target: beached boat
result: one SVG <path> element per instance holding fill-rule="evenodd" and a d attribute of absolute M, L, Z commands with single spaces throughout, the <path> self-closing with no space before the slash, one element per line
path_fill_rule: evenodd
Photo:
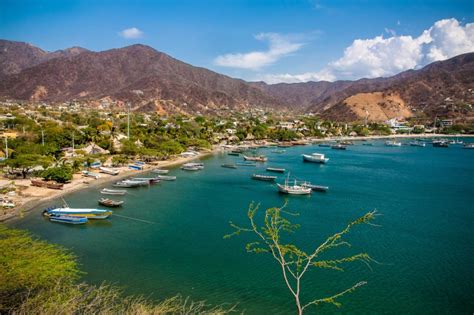
<path fill-rule="evenodd" d="M 144 165 L 129 164 L 128 166 L 130 169 L 137 170 L 142 170 L 144 166 Z"/>
<path fill-rule="evenodd" d="M 331 148 L 331 149 L 340 150 L 345 150 L 348 148 L 344 145 L 340 144 L 334 144 L 336 145 L 332 145 Z"/>
<path fill-rule="evenodd" d="M 226 168 L 236 169 L 238 167 L 234 164 L 222 164 L 221 167 Z"/>
<path fill-rule="evenodd" d="M 100 191 L 102 193 L 100 194 L 113 195 L 124 195 L 128 192 L 125 190 L 120 190 L 104 188 Z"/>
<path fill-rule="evenodd" d="M 88 171 L 82 171 L 83 176 L 88 177 L 90 177 L 95 179 L 99 179 L 101 177 L 100 174 Z"/>
<path fill-rule="evenodd" d="M 90 219 L 105 219 L 109 217 L 113 212 L 109 210 L 88 208 L 71 208 L 67 207 L 65 208 L 58 208 L 50 209 L 46 210 L 48 215 L 62 215 L 76 217 L 84 217 Z"/>
<path fill-rule="evenodd" d="M 464 143 L 463 149 L 474 149 L 474 143 L 466 143 L 465 145 Z"/>
<path fill-rule="evenodd" d="M 268 158 L 262 155 L 260 156 L 249 156 L 243 155 L 244 160 L 249 161 L 261 162 L 265 162 L 269 159 Z"/>
<path fill-rule="evenodd" d="M 105 206 L 110 207 L 117 207 L 121 206 L 124 202 L 125 201 L 118 201 L 107 198 L 102 198 L 98 200 L 98 203 Z"/>
<path fill-rule="evenodd" d="M 296 180 L 295 179 L 293 185 L 289 185 L 289 177 L 287 177 L 284 184 L 281 184 L 277 183 L 278 189 L 280 193 L 290 194 L 295 195 L 306 195 L 311 194 L 312 190 L 311 188 L 305 187 L 301 185 L 298 185 Z"/>
<path fill-rule="evenodd" d="M 31 180 L 31 182 L 32 186 L 49 188 L 50 189 L 63 189 L 64 185 L 64 184 L 61 183 L 49 182 L 41 180 Z"/>
<path fill-rule="evenodd" d="M 99 167 L 100 172 L 111 175 L 114 175 L 112 176 L 118 175 L 120 171 L 115 169 L 104 167 Z"/>
<path fill-rule="evenodd" d="M 435 140 L 432 142 L 432 146 L 435 147 L 448 148 L 449 146 L 448 142 L 444 140 Z"/>
<path fill-rule="evenodd" d="M 308 182 L 305 182 L 300 185 L 307 188 L 311 188 L 314 191 L 326 192 L 329 188 L 328 186 L 315 185 Z"/>
<path fill-rule="evenodd" d="M 267 170 L 265 171 L 271 172 L 284 173 L 285 171 L 285 169 L 283 168 L 279 168 L 269 167 L 265 169 Z"/>
<path fill-rule="evenodd" d="M 387 146 L 394 147 L 400 147 L 402 145 L 401 142 L 393 141 L 389 141 L 391 140 L 385 142 L 386 147 Z"/>
<path fill-rule="evenodd" d="M 160 180 L 167 181 L 172 181 L 176 180 L 176 178 L 178 177 L 174 176 L 158 175 L 156 178 Z"/>
<path fill-rule="evenodd" d="M 274 180 L 278 177 L 274 176 L 263 175 L 257 174 L 253 174 L 252 177 L 252 179 L 256 180 L 265 181 L 276 181 Z"/>
<path fill-rule="evenodd" d="M 86 217 L 78 217 L 66 215 L 48 215 L 50 221 L 53 222 L 63 223 L 76 225 L 88 223 L 88 218 Z"/>
<path fill-rule="evenodd" d="M 427 146 L 426 145 L 426 143 L 419 141 L 413 141 L 409 143 L 410 146 L 423 147 Z"/>
<path fill-rule="evenodd" d="M 303 160 L 307 162 L 320 163 L 324 163 L 328 162 L 329 158 L 325 158 L 325 155 L 323 154 L 318 153 L 314 153 L 310 155 L 306 154 L 302 154 Z"/>
<path fill-rule="evenodd" d="M 158 174 L 168 174 L 169 172 L 169 170 L 161 169 L 157 168 L 150 171 L 153 173 Z"/>

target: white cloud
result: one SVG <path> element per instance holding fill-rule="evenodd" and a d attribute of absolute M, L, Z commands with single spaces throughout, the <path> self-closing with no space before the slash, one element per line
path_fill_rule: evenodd
<path fill-rule="evenodd" d="M 255 39 L 262 41 L 268 41 L 269 45 L 268 50 L 264 51 L 256 51 L 245 53 L 237 53 L 221 55 L 214 59 L 214 63 L 219 66 L 237 68 L 257 70 L 261 68 L 272 64 L 281 58 L 299 50 L 304 44 L 302 43 L 294 42 L 292 38 L 288 36 L 284 36 L 277 33 L 261 33 L 255 36 Z"/>
<path fill-rule="evenodd" d="M 417 37 L 407 36 L 396 36 L 394 32 L 391 37 L 385 38 L 381 35 L 371 39 L 356 39 L 350 46 L 345 49 L 344 54 L 341 58 L 330 63 L 320 71 L 300 74 L 266 74 L 261 78 L 268 82 L 305 82 L 311 80 L 326 80 L 370 78 L 393 75 L 406 70 L 420 68 L 432 62 L 447 59 L 457 55 L 474 51 L 474 23 L 461 25 L 458 20 L 453 18 L 438 21 L 431 27 Z"/>
<path fill-rule="evenodd" d="M 133 27 L 131 28 L 125 29 L 120 32 L 119 33 L 120 36 L 127 39 L 135 39 L 142 38 L 144 33 L 139 29 L 135 27 Z"/>

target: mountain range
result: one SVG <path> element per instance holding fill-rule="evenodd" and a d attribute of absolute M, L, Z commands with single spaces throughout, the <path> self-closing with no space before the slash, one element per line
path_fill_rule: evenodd
<path fill-rule="evenodd" d="M 354 81 L 347 81 L 267 84 L 263 82 L 248 82 L 185 63 L 145 45 L 134 45 L 122 48 L 96 52 L 79 47 L 74 47 L 63 50 L 48 52 L 27 43 L 0 40 L 0 98 L 33 101 L 46 101 L 54 104 L 70 100 L 97 101 L 104 99 L 131 102 L 135 110 L 169 113 L 211 113 L 226 110 L 240 110 L 254 108 L 302 113 L 316 113 L 328 118 L 341 121 L 365 120 L 380 121 L 396 117 L 450 117 L 466 119 L 474 118 L 472 107 L 474 100 L 474 53 L 465 54 L 443 61 L 433 63 L 419 70 L 409 70 L 388 78 L 362 79 Z"/>

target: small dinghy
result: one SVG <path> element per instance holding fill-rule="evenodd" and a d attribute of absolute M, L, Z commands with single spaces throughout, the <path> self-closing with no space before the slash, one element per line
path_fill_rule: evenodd
<path fill-rule="evenodd" d="M 126 190 L 118 190 L 112 189 L 104 188 L 101 190 L 101 194 L 114 195 L 125 195 L 127 193 Z"/>
<path fill-rule="evenodd" d="M 156 168 L 158 169 L 154 169 L 150 172 L 157 174 L 168 174 L 169 172 L 169 170 L 162 169 Z"/>
<path fill-rule="evenodd" d="M 176 180 L 176 178 L 178 177 L 174 176 L 159 175 L 158 174 L 157 179 L 165 181 L 172 181 Z"/>
<path fill-rule="evenodd" d="M 221 167 L 226 168 L 236 169 L 238 167 L 234 164 L 222 164 Z"/>
<path fill-rule="evenodd" d="M 123 201 L 118 201 L 106 198 L 102 198 L 98 200 L 98 202 L 101 206 L 102 205 L 109 207 L 120 207 L 125 202 Z"/>
<path fill-rule="evenodd" d="M 265 171 L 271 172 L 284 173 L 285 171 L 285 169 L 283 168 L 277 168 L 269 167 L 265 169 L 267 170 Z"/>

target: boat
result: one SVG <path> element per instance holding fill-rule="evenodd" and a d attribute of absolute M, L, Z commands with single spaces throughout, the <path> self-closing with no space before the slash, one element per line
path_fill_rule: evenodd
<path fill-rule="evenodd" d="M 130 169 L 137 170 L 143 170 L 144 165 L 129 164 L 128 166 Z"/>
<path fill-rule="evenodd" d="M 178 177 L 174 176 L 158 175 L 156 178 L 160 180 L 167 181 L 172 181 L 176 180 L 176 178 Z"/>
<path fill-rule="evenodd" d="M 117 207 L 121 206 L 124 202 L 125 201 L 118 201 L 106 198 L 102 198 L 98 200 L 98 203 L 104 206 L 111 207 Z"/>
<path fill-rule="evenodd" d="M 268 167 L 267 169 L 266 167 L 266 171 L 272 172 L 283 173 L 285 172 L 285 169 L 283 168 L 278 168 Z"/>
<path fill-rule="evenodd" d="M 125 183 L 124 181 L 121 181 L 117 182 L 112 185 L 113 187 L 128 188 L 132 188 L 140 186 L 138 183 L 129 183 L 131 182 Z"/>
<path fill-rule="evenodd" d="M 128 192 L 125 190 L 117 190 L 113 189 L 103 188 L 100 192 L 102 193 L 100 194 L 115 195 L 124 195 Z"/>
<path fill-rule="evenodd" d="M 247 161 L 264 162 L 265 162 L 269 159 L 268 158 L 262 155 L 260 156 L 249 156 L 243 155 L 244 160 Z"/>
<path fill-rule="evenodd" d="M 311 194 L 312 190 L 311 188 L 305 187 L 301 185 L 298 185 L 296 180 L 295 179 L 293 185 L 289 185 L 289 174 L 284 184 L 281 184 L 277 183 L 278 189 L 280 193 L 290 194 L 295 195 L 306 195 Z"/>
<path fill-rule="evenodd" d="M 432 143 L 433 147 L 437 147 L 448 148 L 449 146 L 448 142 L 444 140 L 434 140 Z"/>
<path fill-rule="evenodd" d="M 474 149 L 474 143 L 466 143 L 465 145 L 464 143 L 463 149 Z"/>
<path fill-rule="evenodd" d="M 150 171 L 153 173 L 158 174 L 168 174 L 169 172 L 169 170 L 161 169 L 157 168 Z"/>
<path fill-rule="evenodd" d="M 113 212 L 109 210 L 88 208 L 74 208 L 64 207 L 66 208 L 61 208 L 47 209 L 46 212 L 49 215 L 62 215 L 76 217 L 82 217 L 90 219 L 105 219 L 109 217 Z"/>
<path fill-rule="evenodd" d="M 183 170 L 192 171 L 196 171 L 204 169 L 204 167 L 203 163 L 197 163 L 191 162 L 193 163 L 186 163 L 182 165 L 181 169 Z"/>
<path fill-rule="evenodd" d="M 306 154 L 302 154 L 303 160 L 307 162 L 320 163 L 324 163 L 328 162 L 329 158 L 325 158 L 325 155 L 323 154 L 318 153 L 314 153 L 310 155 Z"/>
<path fill-rule="evenodd" d="M 332 145 L 331 148 L 332 149 L 341 150 L 345 150 L 348 148 L 344 145 L 340 144 L 334 144 L 336 145 Z"/>
<path fill-rule="evenodd" d="M 457 138 L 456 139 L 455 144 L 462 145 L 465 143 Z"/>
<path fill-rule="evenodd" d="M 400 147 L 402 145 L 401 142 L 393 141 L 389 141 L 391 140 L 385 142 L 386 147 L 387 146 L 394 147 Z"/>
<path fill-rule="evenodd" d="M 88 171 L 82 171 L 83 176 L 88 177 L 90 177 L 95 179 L 99 179 L 101 177 L 100 174 Z"/>
<path fill-rule="evenodd" d="M 241 154 L 237 152 L 229 152 L 226 154 L 233 156 L 238 156 Z"/>
<path fill-rule="evenodd" d="M 351 141 L 345 140 L 343 141 L 341 141 L 340 144 L 348 146 L 346 145 L 353 145 L 355 144 Z"/>
<path fill-rule="evenodd" d="M 308 182 L 305 182 L 301 184 L 301 186 L 312 189 L 314 191 L 326 192 L 329 188 L 328 186 L 315 185 Z"/>
<path fill-rule="evenodd" d="M 237 166 L 243 166 L 254 167 L 258 164 L 254 163 L 236 163 Z"/>
<path fill-rule="evenodd" d="M 88 218 L 86 217 L 78 217 L 66 215 L 48 215 L 50 221 L 53 222 L 63 223 L 76 225 L 88 223 Z"/>
<path fill-rule="evenodd" d="M 286 150 L 282 149 L 275 149 L 270 152 L 274 153 L 281 154 L 286 152 Z"/>
<path fill-rule="evenodd" d="M 364 143 L 361 145 L 366 146 L 373 146 L 373 143 Z"/>
<path fill-rule="evenodd" d="M 409 143 L 410 146 L 425 147 L 426 145 L 426 143 L 419 141 L 413 141 Z"/>
<path fill-rule="evenodd" d="M 148 186 L 150 184 L 150 180 L 148 179 L 125 179 L 127 180 L 123 180 L 122 183 L 135 185 L 140 186 Z"/>
<path fill-rule="evenodd" d="M 114 176 L 119 174 L 119 170 L 114 169 L 105 167 L 99 167 L 100 172 L 107 174 L 112 175 Z"/>
<path fill-rule="evenodd" d="M 31 180 L 31 182 L 32 186 L 49 188 L 50 189 L 63 189 L 64 184 L 60 183 L 43 181 L 44 180 Z"/>
<path fill-rule="evenodd" d="M 132 178 L 129 180 L 136 181 L 144 181 L 150 183 L 148 184 L 152 184 L 160 182 L 160 180 L 159 176 L 155 176 L 157 177 L 145 177 L 141 178 L 137 177 Z"/>
<path fill-rule="evenodd" d="M 322 143 L 317 146 L 321 147 L 331 147 L 331 144 L 327 143 Z"/>
<path fill-rule="evenodd" d="M 252 179 L 263 181 L 276 181 L 274 180 L 278 177 L 274 176 L 262 175 L 257 174 L 253 174 L 252 177 Z"/>
<path fill-rule="evenodd" d="M 238 167 L 234 164 L 222 164 L 221 167 L 226 168 L 236 169 Z"/>

